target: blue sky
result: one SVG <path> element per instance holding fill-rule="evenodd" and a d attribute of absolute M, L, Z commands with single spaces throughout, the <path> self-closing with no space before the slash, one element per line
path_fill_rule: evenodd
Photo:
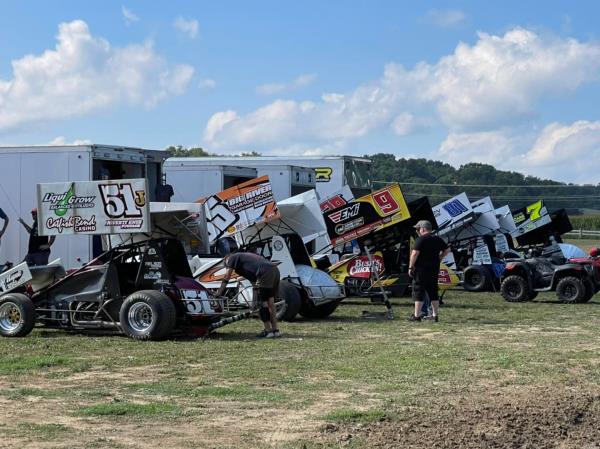
<path fill-rule="evenodd" d="M 502 2 L 302 1 L 234 1 L 212 2 L 178 0 L 166 2 L 1 1 L 0 9 L 0 145 L 56 144 L 90 142 L 162 149 L 170 145 L 201 146 L 209 151 L 224 154 L 255 150 L 263 154 L 353 154 L 392 153 L 400 157 L 424 157 L 459 165 L 469 162 L 486 162 L 501 168 L 569 182 L 598 184 L 600 161 L 600 28 L 597 24 L 600 3 L 591 1 Z"/>

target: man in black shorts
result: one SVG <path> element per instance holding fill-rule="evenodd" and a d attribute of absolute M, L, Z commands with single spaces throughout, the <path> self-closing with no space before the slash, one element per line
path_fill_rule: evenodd
<path fill-rule="evenodd" d="M 216 296 L 222 296 L 231 277 L 234 271 L 239 275 L 250 281 L 258 294 L 259 314 L 264 326 L 264 330 L 258 336 L 262 338 L 276 338 L 282 336 L 278 329 L 274 297 L 278 294 L 280 278 L 280 274 L 278 269 L 275 264 L 264 258 L 254 253 L 246 252 L 238 252 L 227 255 L 224 259 L 224 263 L 227 270 L 221 285 Z"/>
<path fill-rule="evenodd" d="M 415 226 L 419 235 L 412 250 L 409 263 L 409 276 L 413 279 L 412 286 L 412 293 L 415 304 L 415 311 L 408 321 L 421 321 L 421 310 L 427 296 L 431 304 L 432 312 L 432 319 L 437 322 L 438 318 L 439 299 L 438 292 L 438 274 L 441 260 L 447 255 L 450 249 L 444 240 L 437 236 L 432 235 L 432 226 L 430 222 L 426 220 L 421 220 Z"/>

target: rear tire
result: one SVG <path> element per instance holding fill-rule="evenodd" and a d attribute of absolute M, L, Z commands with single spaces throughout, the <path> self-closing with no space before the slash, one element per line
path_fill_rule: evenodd
<path fill-rule="evenodd" d="M 477 292 L 483 291 L 489 289 L 491 275 L 489 271 L 486 267 L 479 265 L 471 265 L 466 268 L 463 273 L 463 287 L 466 291 Z"/>
<path fill-rule="evenodd" d="M 504 299 L 509 302 L 523 302 L 528 300 L 530 294 L 526 278 L 516 275 L 512 275 L 505 278 L 501 285 L 501 294 Z"/>
<path fill-rule="evenodd" d="M 279 297 L 275 302 L 282 302 L 277 309 L 277 320 L 289 321 L 293 321 L 300 310 L 302 302 L 301 294 L 297 287 L 296 287 L 289 282 L 281 279 L 279 286 Z"/>
<path fill-rule="evenodd" d="M 585 290 L 585 294 L 581 302 L 586 302 L 590 301 L 595 294 L 593 282 L 589 279 L 588 279 L 584 282 Z"/>
<path fill-rule="evenodd" d="M 583 281 L 576 277 L 568 276 L 559 280 L 556 289 L 556 293 L 559 300 L 564 303 L 578 303 L 582 302 L 586 294 L 586 288 Z"/>
<path fill-rule="evenodd" d="M 0 297 L 0 335 L 6 337 L 23 337 L 29 334 L 32 330 L 35 324 L 36 315 L 34 305 L 30 298 L 23 294 L 17 293 L 9 293 Z"/>
<path fill-rule="evenodd" d="M 160 340 L 166 338 L 171 335 L 176 323 L 176 310 L 172 300 L 163 293 L 153 290 L 141 290 L 130 295 L 126 298 L 121 307 L 119 315 L 121 328 L 125 334 L 134 339 L 141 340 Z"/>

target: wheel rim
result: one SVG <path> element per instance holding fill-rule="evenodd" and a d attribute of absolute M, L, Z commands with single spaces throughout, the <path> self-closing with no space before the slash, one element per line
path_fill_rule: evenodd
<path fill-rule="evenodd" d="M 21 326 L 23 322 L 23 318 L 20 310 L 18 306 L 11 302 L 6 302 L 0 306 L 0 329 L 5 332 L 13 332 Z"/>
<path fill-rule="evenodd" d="M 151 327 L 153 320 L 153 312 L 151 308 L 146 304 L 141 302 L 133 304 L 129 310 L 128 315 L 128 321 L 130 325 L 134 330 L 138 332 L 142 332 L 146 331 Z"/>
<path fill-rule="evenodd" d="M 482 278 L 480 274 L 478 273 L 474 273 L 476 274 L 472 274 L 470 278 L 471 285 L 478 285 L 481 281 Z"/>
<path fill-rule="evenodd" d="M 573 300 L 573 299 L 577 294 L 577 290 L 574 286 L 569 284 L 570 285 L 566 285 L 563 289 L 563 295 L 566 300 L 569 301 Z"/>
<path fill-rule="evenodd" d="M 520 296 L 521 294 L 521 288 L 519 284 L 513 283 L 514 284 L 509 284 L 508 289 L 508 293 L 511 298 L 516 298 Z"/>
<path fill-rule="evenodd" d="M 287 308 L 287 304 L 284 299 L 280 299 L 280 300 L 275 302 L 275 309 L 278 316 L 280 316 L 284 314 Z"/>

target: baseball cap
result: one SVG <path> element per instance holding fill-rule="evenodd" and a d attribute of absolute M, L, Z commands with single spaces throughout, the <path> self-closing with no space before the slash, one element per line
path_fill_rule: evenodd
<path fill-rule="evenodd" d="M 425 220 L 419 220 L 414 227 L 415 228 L 417 229 L 422 228 L 426 229 L 430 231 L 432 230 L 432 225 L 429 221 Z"/>

